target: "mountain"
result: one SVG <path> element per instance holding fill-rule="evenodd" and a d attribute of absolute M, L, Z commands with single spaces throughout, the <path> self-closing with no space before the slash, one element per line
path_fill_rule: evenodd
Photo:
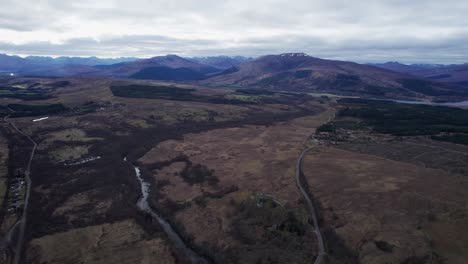
<path fill-rule="evenodd" d="M 81 74 L 97 71 L 90 66 L 101 64 L 114 64 L 120 62 L 126 62 L 135 60 L 135 58 L 126 58 L 104 59 L 93 57 L 60 57 L 56 58 L 39 56 L 29 56 L 24 58 L 17 56 L 11 56 L 3 54 L 0 54 L 0 72 L 20 74 L 21 75 L 43 75 L 64 76 Z"/>
<path fill-rule="evenodd" d="M 31 67 L 36 67 L 41 65 L 39 63 L 31 62 L 21 57 L 17 56 L 11 56 L 4 54 L 0 54 L 0 71 L 3 72 L 9 72 L 16 73 L 24 69 L 28 69 Z"/>
<path fill-rule="evenodd" d="M 378 63 L 368 64 L 370 65 L 385 69 L 391 70 L 397 72 L 409 74 L 415 74 L 420 71 L 430 69 L 440 68 L 445 66 L 446 65 L 438 64 L 404 64 L 397 62 L 387 62 L 385 63 Z"/>
<path fill-rule="evenodd" d="M 424 78 L 434 80 L 440 82 L 455 84 L 464 86 L 468 88 L 468 64 L 463 64 L 461 65 L 451 65 L 443 67 L 436 68 L 430 69 L 425 69 L 415 72 L 414 75 Z"/>
<path fill-rule="evenodd" d="M 236 67 L 229 69 L 206 80 L 202 83 L 214 85 L 231 85 L 273 90 L 278 90 L 300 92 L 322 92 L 380 98 L 432 98 L 445 99 L 468 96 L 468 91 L 443 84 L 421 79 L 413 76 L 384 69 L 369 65 L 365 65 L 352 62 L 328 60 L 312 57 L 302 53 L 286 53 L 278 55 L 267 55 L 251 61 L 243 63 Z"/>
<path fill-rule="evenodd" d="M 176 69 L 183 68 L 188 69 L 198 74 L 203 75 L 219 72 L 219 69 L 174 55 L 167 55 L 165 56 L 159 56 L 147 59 L 143 59 L 131 62 L 127 62 L 110 65 L 105 65 L 97 66 L 95 67 L 101 70 L 95 74 L 116 77 L 128 77 L 143 76 L 147 79 L 159 79 L 168 80 L 169 76 L 163 76 L 166 73 L 173 75 L 168 69 Z M 163 72 L 158 72 L 159 69 Z"/>
<path fill-rule="evenodd" d="M 422 78 L 436 81 L 440 82 L 449 83 L 456 85 L 468 86 L 468 64 L 451 65 L 431 64 L 413 64 L 409 65 L 403 64 L 396 62 L 386 62 L 388 63 L 376 64 L 372 64 L 374 66 L 398 72 L 403 73 L 410 74 Z"/>
<path fill-rule="evenodd" d="M 138 58 L 129 57 L 113 58 L 109 58 L 87 57 L 60 57 L 56 58 L 39 56 L 29 56 L 24 59 L 28 60 L 28 61 L 42 64 L 61 65 L 83 65 L 87 66 L 102 65 L 108 65 L 125 62 L 135 61 Z"/>
<path fill-rule="evenodd" d="M 136 78 L 166 80 L 175 80 L 179 81 L 188 80 L 199 80 L 205 77 L 205 75 L 215 73 L 220 71 L 220 69 L 174 55 L 160 56 L 147 59 L 124 58 L 110 59 L 102 59 L 95 57 L 82 58 L 80 57 L 61 57 L 57 58 L 37 56 L 30 56 L 25 58 L 0 54 L 0 75 L 7 75 L 11 73 L 22 75 L 70 76 L 81 75 L 85 75 L 102 76 L 124 78 Z"/>
<path fill-rule="evenodd" d="M 239 65 L 242 63 L 253 60 L 252 59 L 252 58 L 240 56 L 228 57 L 230 56 L 214 56 L 210 57 L 197 57 L 189 58 L 190 60 L 207 65 L 211 66 L 218 69 L 225 70 Z"/>
<path fill-rule="evenodd" d="M 133 79 L 151 79 L 155 80 L 176 81 L 199 80 L 206 78 L 204 74 L 192 69 L 186 68 L 172 68 L 161 66 L 157 67 L 152 67 L 146 68 L 137 72 L 137 73 L 133 74 L 129 77 Z"/>
<path fill-rule="evenodd" d="M 26 71 L 22 71 L 18 74 L 22 75 L 43 76 L 67 76 L 90 75 L 98 75 L 99 70 L 91 66 L 75 64 L 70 64 L 72 65 L 53 66 L 41 67 L 30 69 Z"/>
<path fill-rule="evenodd" d="M 297 92 L 315 92 L 381 98 L 398 98 L 402 99 L 415 98 L 450 100 L 466 99 L 468 95 L 468 64 L 462 65 L 407 65 L 395 62 L 376 65 L 366 65 L 344 61 L 328 60 L 312 57 L 302 53 L 286 53 L 277 55 L 268 55 L 253 60 L 245 57 L 229 57 L 223 56 L 187 59 L 174 55 L 159 56 L 147 59 L 122 58 L 112 59 L 65 57 L 56 58 L 31 56 L 24 58 L 16 56 L 0 55 L 0 75 L 7 75 L 11 73 L 22 75 L 71 76 L 81 75 L 139 79 L 147 79 L 171 81 L 197 81 L 209 85 L 219 85 L 242 86 L 273 90 Z M 94 63 L 103 63 L 98 65 Z"/>

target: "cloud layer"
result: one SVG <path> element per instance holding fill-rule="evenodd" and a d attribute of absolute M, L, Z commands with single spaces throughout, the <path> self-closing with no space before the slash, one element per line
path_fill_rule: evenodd
<path fill-rule="evenodd" d="M 238 0 L 234 1 L 204 0 L 91 0 L 74 1 L 52 0 L 45 1 L 29 0 L 0 0 L 0 52 L 11 54 L 30 55 L 119 57 L 124 56 L 147 57 L 164 54 L 174 53 L 186 56 L 235 55 L 257 56 L 266 54 L 288 52 L 305 52 L 313 56 L 367 62 L 398 60 L 403 62 L 446 63 L 468 62 L 468 18 L 468 0 L 441 1 L 437 0 L 364 0 L 360 1 L 338 0 L 298 0 L 294 1 L 276 0 Z"/>

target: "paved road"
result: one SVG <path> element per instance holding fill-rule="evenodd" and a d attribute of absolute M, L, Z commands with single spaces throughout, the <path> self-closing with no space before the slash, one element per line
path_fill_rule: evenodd
<path fill-rule="evenodd" d="M 296 166 L 296 184 L 302 195 L 306 201 L 310 214 L 311 219 L 312 217 L 314 228 L 314 232 L 316 235 L 318 243 L 318 255 L 314 263 L 318 264 L 322 263 L 325 255 L 325 250 L 323 238 L 320 229 L 318 222 L 316 211 L 311 198 L 303 185 L 301 181 L 301 177 L 302 169 L 301 170 L 302 161 L 306 153 L 312 149 L 308 148 L 302 152 L 297 161 Z"/>
<path fill-rule="evenodd" d="M 19 264 L 21 260 L 22 256 L 22 252 L 23 248 L 25 231 L 27 218 L 27 211 L 29 203 L 30 198 L 30 194 L 32 182 L 30 176 L 30 169 L 32 161 L 34 157 L 37 146 L 37 143 L 29 136 L 23 132 L 12 122 L 8 121 L 8 116 L 3 119 L 7 123 L 15 130 L 20 134 L 25 137 L 31 142 L 33 146 L 30 155 L 25 171 L 26 187 L 26 192 L 23 210 L 22 216 L 19 222 L 19 234 L 17 243 L 15 249 L 15 254 L 13 264 Z"/>

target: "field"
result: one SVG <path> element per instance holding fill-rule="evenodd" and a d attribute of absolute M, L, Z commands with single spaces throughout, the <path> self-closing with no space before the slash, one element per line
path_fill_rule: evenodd
<path fill-rule="evenodd" d="M 464 190 L 468 184 L 466 176 L 468 172 L 468 149 L 464 142 L 434 138 L 445 136 L 464 135 L 468 122 L 465 109 L 416 105 L 409 105 L 387 102 L 356 99 L 340 99 L 338 106 L 338 113 L 334 119 L 318 128 L 315 137 L 323 143 L 322 147 L 305 159 L 304 171 L 312 192 L 322 208 L 322 219 L 341 237 L 352 251 L 357 252 L 361 263 L 464 263 L 468 261 L 466 247 L 467 241 L 462 234 L 466 234 L 468 196 Z M 333 195 L 340 191 L 340 195 Z"/>
<path fill-rule="evenodd" d="M 141 263 L 145 264 L 154 263 L 154 259 L 158 259 L 158 263 L 165 264 L 171 264 L 176 263 L 174 258 L 171 254 L 170 247 L 167 242 L 161 239 L 149 239 L 142 228 L 133 221 L 126 221 L 74 229 L 70 231 L 48 235 L 31 241 L 28 251 L 28 263 L 70 263 L 83 262 L 96 264 L 99 263 Z"/>
<path fill-rule="evenodd" d="M 465 263 L 468 259 L 466 244 L 468 240 L 462 234 L 466 234 L 468 194 L 464 191 L 468 186 L 468 179 L 439 170 L 424 168 L 420 166 L 369 155 L 328 147 L 323 147 L 306 157 L 303 171 L 310 186 L 310 190 L 319 202 L 322 209 L 323 222 L 332 226 L 335 231 L 354 252 L 358 252 L 360 263 L 442 263 Z"/>

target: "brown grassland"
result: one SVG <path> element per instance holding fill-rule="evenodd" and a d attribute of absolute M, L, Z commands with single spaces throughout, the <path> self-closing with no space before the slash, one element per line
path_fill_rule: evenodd
<path fill-rule="evenodd" d="M 32 164 L 32 196 L 27 223 L 25 259 L 29 263 L 110 263 L 122 258 L 123 263 L 146 263 L 156 255 L 167 263 L 184 263 L 183 259 L 156 223 L 148 223 L 135 205 L 140 193 L 140 187 L 130 164 L 123 161 L 125 155 L 131 163 L 135 161 L 161 142 L 178 141 L 186 134 L 196 140 L 196 135 L 213 132 L 221 144 L 223 130 L 228 131 L 238 139 L 247 136 L 246 142 L 237 152 L 230 162 L 232 167 L 242 155 L 241 151 L 249 151 L 264 145 L 265 151 L 272 152 L 266 158 L 251 162 L 242 175 L 274 172 L 265 167 L 270 164 L 287 174 L 280 176 L 284 181 L 292 172 L 286 162 L 293 161 L 300 145 L 313 131 L 296 125 L 293 130 L 283 131 L 292 119 L 299 123 L 322 111 L 324 105 L 312 97 L 306 98 L 290 95 L 274 95 L 269 103 L 241 104 L 216 104 L 204 102 L 115 97 L 108 88 L 112 85 L 126 85 L 128 81 L 115 81 L 97 78 L 68 78 L 69 86 L 50 91 L 51 99 L 36 101 L 27 104 L 40 104 L 61 103 L 70 110 L 63 113 L 51 115 L 44 121 L 32 122 L 32 117 L 14 118 L 15 124 L 38 143 L 38 148 Z M 291 233 L 290 240 L 305 244 L 298 248 L 309 259 L 313 257 L 313 236 L 304 236 L 303 232 L 311 232 L 303 213 L 292 207 L 276 209 L 284 222 L 301 225 L 301 236 L 286 230 L 283 237 Z M 9 151 L 16 159 L 10 165 L 11 169 L 24 168 L 30 147 L 26 140 L 4 124 L 3 128 L 10 142 L 21 143 Z M 219 177 L 222 181 L 216 186 L 204 184 L 209 195 L 222 197 L 230 195 L 233 180 Z M 292 196 L 298 199 L 296 192 L 288 194 L 284 191 L 280 194 L 282 182 L 262 190 L 261 185 L 262 178 L 257 176 L 257 187 L 244 189 L 247 193 L 262 192 L 278 192 L 282 200 Z M 232 91 L 196 87 L 195 93 L 209 98 L 231 96 Z M 187 200 L 185 192 L 189 190 L 200 197 L 198 185 L 183 186 L 185 182 L 179 181 L 177 186 L 181 200 Z M 39 83 L 43 85 L 56 80 L 30 78 L 21 80 L 25 83 Z M 193 159 L 189 172 L 197 174 L 199 160 Z M 131 82 L 148 85 L 162 85 L 155 82 Z M 208 247 L 202 254 L 212 255 L 213 251 Z M 281 138 L 293 136 L 293 141 L 289 143 Z M 100 159 L 79 163 L 98 155 Z M 252 131 L 263 140 L 248 136 Z M 293 181 L 289 180 L 289 189 L 294 190 Z M 279 140 L 273 148 L 267 145 Z M 269 215 L 270 211 L 266 205 L 264 213 Z M 269 127 L 275 128 L 272 133 L 266 131 Z M 168 219 L 180 219 L 168 214 Z M 249 257 L 255 260 L 258 252 Z M 283 122 L 280 127 L 271 124 Z M 226 199 L 218 199 L 226 205 Z M 266 237 L 266 243 L 274 239 Z M 235 257 L 239 252 L 229 253 Z M 312 123 L 311 128 L 320 124 Z M 11 256 L 11 248 L 6 251 Z M 286 217 L 293 214 L 292 220 Z M 238 162 L 246 161 L 241 157 Z M 193 208 L 199 206 L 193 202 Z M 9 219 L 3 217 L 4 223 Z"/>
<path fill-rule="evenodd" d="M 468 257 L 466 247 L 468 241 L 464 235 L 468 232 L 466 228 L 467 219 L 468 194 L 465 190 L 468 186 L 468 179 L 464 176 L 454 175 L 438 169 L 432 169 L 375 156 L 357 153 L 330 147 L 321 147 L 306 157 L 304 164 L 304 172 L 310 186 L 311 191 L 320 203 L 324 221 L 331 224 L 339 235 L 353 251 L 358 252 L 361 263 L 402 263 L 413 257 L 423 259 L 429 263 L 436 263 L 440 260 L 445 260 L 445 263 L 465 263 Z"/>
<path fill-rule="evenodd" d="M 23 263 L 186 263 L 183 252 L 174 245 L 159 224 L 135 206 L 142 193 L 132 165 L 140 167 L 143 178 L 150 183 L 150 205 L 166 219 L 189 247 L 212 263 L 312 263 L 317 254 L 317 241 L 304 201 L 296 187 L 295 174 L 296 160 L 306 145 L 313 147 L 302 163 L 304 178 L 318 208 L 321 229 L 325 239 L 328 263 L 404 263 L 468 263 L 468 177 L 468 149 L 464 146 L 443 142 L 436 142 L 427 137 L 394 137 L 355 131 L 352 138 L 337 142 L 324 139 L 315 140 L 311 137 L 319 127 L 333 117 L 338 106 L 335 99 L 294 94 L 246 95 L 221 87 L 204 88 L 198 85 L 76 77 L 59 79 L 37 78 L 0 78 L 0 84 L 39 88 L 50 97 L 40 100 L 0 99 L 1 106 L 16 103 L 31 105 L 63 104 L 67 109 L 39 122 L 32 122 L 33 116 L 10 118 L 16 125 L 39 144 L 32 165 L 32 193 L 28 212 Z M 31 149 L 31 143 L 3 122 L 0 133 L 0 167 L 1 235 L 5 235 L 20 215 L 20 211 L 6 213 L 7 179 L 18 169 L 24 169 Z M 166 98 L 151 99 L 114 96 L 110 87 L 131 84 L 195 89 L 188 99 Z M 14 253 L 12 247 L 3 238 L 0 242 L 0 260 L 10 260 Z M 70 82 L 63 87 L 53 87 L 59 81 Z M 13 243 L 17 239 L 13 231 Z"/>

